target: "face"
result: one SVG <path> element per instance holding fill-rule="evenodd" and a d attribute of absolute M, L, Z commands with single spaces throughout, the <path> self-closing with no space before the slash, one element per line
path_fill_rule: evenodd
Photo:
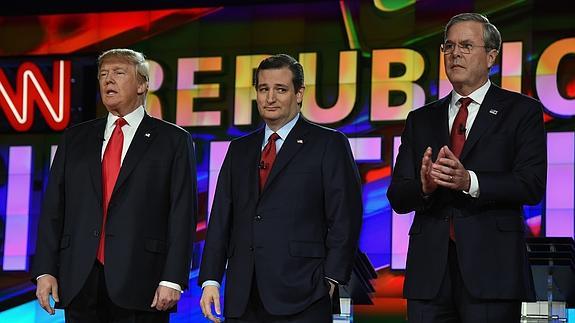
<path fill-rule="evenodd" d="M 489 69 L 494 63 L 498 53 L 495 49 L 490 50 L 487 52 L 484 47 L 478 46 L 484 46 L 483 33 L 483 27 L 481 23 L 473 21 L 464 21 L 453 25 L 448 29 L 446 42 L 450 42 L 460 45 L 470 44 L 474 46 L 470 54 L 463 54 L 460 47 L 456 45 L 453 52 L 445 55 L 445 64 L 447 76 L 456 91 L 462 95 L 467 95 L 483 85 L 487 81 L 489 73 Z"/>
<path fill-rule="evenodd" d="M 145 93 L 147 84 L 139 80 L 135 66 L 122 58 L 112 57 L 105 58 L 101 65 L 99 73 L 99 83 L 102 100 L 108 111 L 119 116 L 123 116 L 135 110 L 140 105 L 144 103 L 142 97 Z"/>
<path fill-rule="evenodd" d="M 293 83 L 293 74 L 290 69 L 286 68 L 260 70 L 258 76 L 258 85 L 256 89 L 257 95 L 257 103 L 259 114 L 267 125 L 274 131 L 279 129 L 294 118 L 300 110 L 300 104 L 303 98 L 304 88 L 295 89 Z"/>

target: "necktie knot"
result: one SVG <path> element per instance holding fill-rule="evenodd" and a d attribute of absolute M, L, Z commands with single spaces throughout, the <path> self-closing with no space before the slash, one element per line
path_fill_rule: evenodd
<path fill-rule="evenodd" d="M 461 104 L 460 109 L 462 108 L 467 109 L 467 108 L 472 101 L 473 103 L 473 100 L 471 98 L 467 97 L 463 97 L 459 99 L 459 101 Z"/>
<path fill-rule="evenodd" d="M 272 133 L 268 139 L 268 142 L 270 142 L 270 141 L 275 143 L 276 140 L 280 139 L 280 137 L 277 133 L 273 132 L 275 133 Z"/>
<path fill-rule="evenodd" d="M 121 118 L 123 117 L 119 118 L 115 121 L 116 127 L 119 127 L 121 129 L 125 124 L 126 126 L 127 122 L 124 118 Z"/>

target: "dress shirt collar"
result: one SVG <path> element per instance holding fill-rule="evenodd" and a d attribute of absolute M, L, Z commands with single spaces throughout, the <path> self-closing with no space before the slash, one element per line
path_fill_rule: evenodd
<path fill-rule="evenodd" d="M 490 80 L 488 79 L 486 83 L 476 90 L 471 93 L 471 94 L 466 97 L 468 97 L 472 99 L 474 104 L 475 103 L 481 105 L 484 99 L 491 84 Z M 458 93 L 454 90 L 453 89 L 451 100 L 450 107 L 454 107 L 459 106 L 458 102 L 460 98 L 465 97 Z"/>
<path fill-rule="evenodd" d="M 277 131 L 276 132 L 280 137 L 281 138 L 277 140 L 285 140 L 297 122 L 300 114 L 298 112 L 294 118 Z M 267 124 L 266 124 L 265 128 L 264 141 L 263 143 L 264 147 L 267 142 L 269 137 L 275 132 L 269 128 Z"/>
<path fill-rule="evenodd" d="M 127 123 L 128 126 L 132 127 L 137 128 L 143 119 L 145 114 L 145 110 L 143 106 L 141 105 L 133 111 L 123 117 Z M 120 118 L 119 117 L 114 115 L 113 114 L 109 112 L 107 118 L 107 120 L 106 129 L 113 128 L 115 125 L 116 120 Z"/>

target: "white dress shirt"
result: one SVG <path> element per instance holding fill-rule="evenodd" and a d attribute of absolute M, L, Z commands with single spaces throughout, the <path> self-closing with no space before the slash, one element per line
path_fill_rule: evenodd
<path fill-rule="evenodd" d="M 491 84 L 489 78 L 486 83 L 476 90 L 467 96 L 473 100 L 468 107 L 468 115 L 465 130 L 466 140 L 477 116 L 480 107 Z M 462 104 L 458 101 L 465 96 L 462 96 L 453 89 L 448 113 L 449 119 L 449 130 L 450 132 L 457 114 L 461 105 Z M 470 195 L 475 198 L 478 198 L 480 193 L 477 175 L 472 170 L 468 170 L 470 177 L 470 187 L 469 191 L 462 191 L 465 193 Z"/>

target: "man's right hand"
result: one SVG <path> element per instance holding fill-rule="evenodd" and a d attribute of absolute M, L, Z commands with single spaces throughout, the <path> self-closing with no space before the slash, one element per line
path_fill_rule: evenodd
<path fill-rule="evenodd" d="M 38 300 L 41 307 L 47 312 L 51 315 L 55 315 L 55 310 L 51 307 L 50 302 L 50 293 L 55 302 L 59 302 L 58 289 L 58 283 L 56 278 L 51 275 L 47 274 L 37 279 L 37 283 L 36 296 Z"/>
<path fill-rule="evenodd" d="M 211 307 L 212 303 L 214 304 L 215 311 L 217 315 L 221 315 L 220 299 L 219 292 L 219 288 L 215 286 L 208 286 L 203 287 L 202 296 L 200 302 L 201 309 L 204 316 L 208 319 L 213 322 L 223 322 L 220 318 L 213 315 Z"/>
<path fill-rule="evenodd" d="M 433 161 L 432 163 L 432 148 L 428 146 L 425 151 L 422 159 L 422 163 L 420 173 L 422 188 L 423 193 L 427 195 L 433 193 L 437 188 L 437 184 L 434 180 L 431 175 Z"/>

